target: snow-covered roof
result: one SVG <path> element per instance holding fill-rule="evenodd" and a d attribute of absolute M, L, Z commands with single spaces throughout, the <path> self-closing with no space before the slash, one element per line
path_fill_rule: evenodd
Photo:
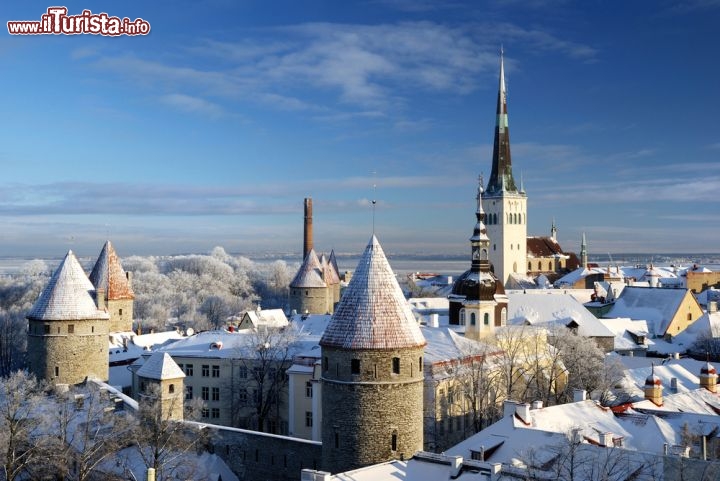
<path fill-rule="evenodd" d="M 251 310 L 246 312 L 246 316 L 255 328 L 261 325 L 271 327 L 284 327 L 288 325 L 288 320 L 282 309 L 265 309 L 261 310 Z"/>
<path fill-rule="evenodd" d="M 423 326 L 421 330 L 427 342 L 424 352 L 424 360 L 425 364 L 429 364 L 462 358 L 482 353 L 491 353 L 499 351 L 499 349 L 477 341 L 470 339 L 458 334 L 447 327 L 442 327 L 436 328 Z"/>
<path fill-rule="evenodd" d="M 306 256 L 296 275 L 290 283 L 290 288 L 323 288 L 327 287 L 325 280 L 323 278 L 323 272 L 322 267 L 315 251 L 311 249 Z"/>
<path fill-rule="evenodd" d="M 672 394 L 671 387 L 673 377 L 677 380 L 677 392 L 687 392 L 696 390 L 699 386 L 699 375 L 702 367 L 707 363 L 689 358 L 671 359 L 645 358 L 641 357 L 629 358 L 622 356 L 617 356 L 618 360 L 627 367 L 622 381 L 623 389 L 630 395 L 642 397 L 645 381 L 651 371 L 651 364 L 654 363 L 652 370 L 655 376 L 659 378 L 663 386 L 664 394 Z M 720 364 L 714 363 L 714 367 L 718 369 Z"/>
<path fill-rule="evenodd" d="M 611 319 L 598 319 L 599 322 L 613 333 L 615 337 L 614 344 L 614 349 L 617 351 L 628 350 L 647 349 L 648 345 L 652 344 L 652 340 L 647 339 L 648 331 L 647 322 L 643 320 L 634 320 L 627 318 L 613 318 Z M 637 344 L 631 333 L 637 336 L 645 336 L 645 344 L 641 345 Z"/>
<path fill-rule="evenodd" d="M 184 378 L 185 374 L 179 367 L 168 353 L 164 352 L 155 352 L 149 357 L 137 372 L 138 376 L 150 379 L 160 380 Z"/>
<path fill-rule="evenodd" d="M 629 286 L 622 291 L 611 309 L 604 317 L 628 317 L 634 319 L 642 319 L 648 321 L 648 327 L 653 335 L 660 336 L 664 335 L 672 319 L 683 301 L 687 291 L 682 289 L 648 288 Z"/>
<path fill-rule="evenodd" d="M 221 330 L 205 331 L 185 338 L 160 349 L 162 352 L 166 352 L 175 357 L 188 357 L 218 359 L 233 359 L 254 358 L 262 337 L 250 329 L 231 332 Z M 317 345 L 317 340 L 301 334 L 298 339 L 289 346 L 291 356 Z"/>
<path fill-rule="evenodd" d="M 448 311 L 449 307 L 449 302 L 447 297 L 424 297 L 420 298 L 411 298 L 407 300 L 413 310 L 422 311 L 432 310 L 435 311 Z"/>
<path fill-rule="evenodd" d="M 547 294 L 527 294 L 520 291 L 509 291 L 508 296 L 509 301 L 508 324 L 528 324 L 537 326 L 552 327 L 573 325 L 577 323 L 577 331 L 579 335 L 590 337 L 613 337 L 614 333 L 606 327 L 570 294 L 564 294 L 549 290 Z"/>
<path fill-rule="evenodd" d="M 327 327 L 331 319 L 331 314 L 310 314 L 306 315 L 300 314 L 296 314 L 291 317 L 291 322 L 299 332 L 300 331 L 310 337 L 315 337 L 318 341 Z"/>
<path fill-rule="evenodd" d="M 426 343 L 419 326 L 400 288 L 393 272 L 376 237 L 373 235 L 369 242 L 320 342 L 321 346 L 330 346 L 351 349 L 390 349 L 407 347 L 422 346 Z"/>
<path fill-rule="evenodd" d="M 104 245 L 89 277 L 91 283 L 98 289 L 105 289 L 108 300 L 134 299 L 134 293 L 132 289 L 126 273 L 122 267 L 120 260 L 109 239 Z"/>
<path fill-rule="evenodd" d="M 109 314 L 104 311 L 98 310 L 94 297 L 95 288 L 89 280 L 73 252 L 69 251 L 50 279 L 36 303 L 27 315 L 29 319 L 45 321 L 56 320 L 109 319 Z"/>
<path fill-rule="evenodd" d="M 166 466 L 165 470 L 169 471 L 171 467 L 177 465 L 172 475 L 173 479 L 181 479 L 189 481 L 239 481 L 239 479 L 218 455 L 205 452 L 199 454 L 194 450 L 181 453 L 170 459 L 182 459 L 181 463 L 176 462 Z M 142 456 L 136 447 L 128 447 L 120 451 L 112 457 L 102 462 L 99 469 L 104 472 L 124 477 L 128 476 L 132 479 L 146 479 L 147 468 Z"/>

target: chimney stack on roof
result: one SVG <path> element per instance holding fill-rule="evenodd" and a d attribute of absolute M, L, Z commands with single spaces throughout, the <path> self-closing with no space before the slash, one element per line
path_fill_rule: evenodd
<path fill-rule="evenodd" d="M 313 237 L 312 214 L 312 198 L 304 198 L 304 235 L 303 256 L 303 260 L 313 248 Z"/>

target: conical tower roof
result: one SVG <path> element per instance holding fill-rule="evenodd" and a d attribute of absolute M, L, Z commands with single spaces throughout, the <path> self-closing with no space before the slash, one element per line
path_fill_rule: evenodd
<path fill-rule="evenodd" d="M 323 278 L 323 273 L 321 264 L 313 248 L 308 253 L 303 262 L 296 275 L 290 283 L 291 288 L 308 288 L 327 287 L 325 280 Z"/>
<path fill-rule="evenodd" d="M 72 251 L 69 251 L 51 278 L 38 300 L 28 314 L 28 319 L 45 321 L 51 320 L 109 319 L 108 313 L 98 309 L 94 299 L 94 293 L 95 289 Z"/>
<path fill-rule="evenodd" d="M 168 353 L 156 352 L 149 357 L 149 358 L 137 372 L 137 375 L 145 378 L 158 380 L 175 379 L 184 378 L 186 375 Z"/>
<path fill-rule="evenodd" d="M 347 349 L 393 349 L 424 346 L 426 342 L 380 245 L 377 238 L 373 235 L 360 260 L 355 272 L 320 341 L 321 346 L 335 347 Z"/>
<path fill-rule="evenodd" d="M 104 245 L 91 273 L 89 279 L 96 289 L 105 289 L 106 291 L 108 300 L 134 299 L 134 294 L 127 276 L 115 251 L 109 239 Z"/>

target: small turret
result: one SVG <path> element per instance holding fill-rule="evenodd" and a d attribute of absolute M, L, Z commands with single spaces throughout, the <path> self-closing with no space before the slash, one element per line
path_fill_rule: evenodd
<path fill-rule="evenodd" d="M 700 377 L 699 375 L 700 383 L 700 387 L 704 388 L 713 393 L 715 393 L 717 389 L 717 372 L 714 366 L 709 361 L 701 368 Z"/>
<path fill-rule="evenodd" d="M 659 377 L 654 374 L 654 363 L 651 369 L 651 374 L 646 380 L 643 388 L 645 399 L 649 400 L 658 406 L 662 406 L 663 402 L 662 391 L 662 383 Z"/>

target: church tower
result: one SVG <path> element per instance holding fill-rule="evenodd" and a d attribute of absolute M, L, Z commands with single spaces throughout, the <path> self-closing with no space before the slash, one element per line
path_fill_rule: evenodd
<path fill-rule="evenodd" d="M 320 341 L 322 352 L 321 380 L 322 394 L 322 469 L 333 473 L 342 472 L 395 459 L 408 459 L 423 448 L 423 357 L 426 342 L 380 245 L 374 234 L 360 259 L 358 266 L 335 311 Z"/>
<path fill-rule="evenodd" d="M 109 371 L 108 325 L 109 317 L 104 304 L 106 294 L 100 290 L 96 291 L 72 251 L 69 251 L 53 275 L 34 306 L 27 315 L 28 323 L 28 347 L 29 371 L 39 379 L 46 380 L 52 384 L 79 384 L 89 377 L 107 382 Z"/>
<path fill-rule="evenodd" d="M 495 327 L 506 325 L 507 311 L 507 297 L 503 286 L 493 274 L 489 260 L 489 253 L 491 241 L 487 234 L 485 222 L 486 217 L 482 205 L 483 181 L 480 177 L 477 194 L 476 224 L 470 239 L 471 249 L 471 269 L 462 274 L 454 283 L 452 293 L 448 296 L 449 302 L 449 325 L 465 325 L 465 335 L 476 340 L 495 331 Z"/>
<path fill-rule="evenodd" d="M 587 269 L 588 263 L 588 256 L 586 236 L 584 232 L 583 232 L 581 244 L 580 256 L 581 260 L 581 266 L 583 269 Z"/>
<path fill-rule="evenodd" d="M 498 99 L 491 174 L 483 200 L 484 209 L 486 213 L 488 235 L 492 241 L 489 257 L 497 278 L 506 286 L 510 275 L 514 273 L 525 277 L 527 271 L 527 197 L 523 189 L 517 190 L 512 171 L 506 93 L 504 73 L 504 60 L 501 51 Z"/>

